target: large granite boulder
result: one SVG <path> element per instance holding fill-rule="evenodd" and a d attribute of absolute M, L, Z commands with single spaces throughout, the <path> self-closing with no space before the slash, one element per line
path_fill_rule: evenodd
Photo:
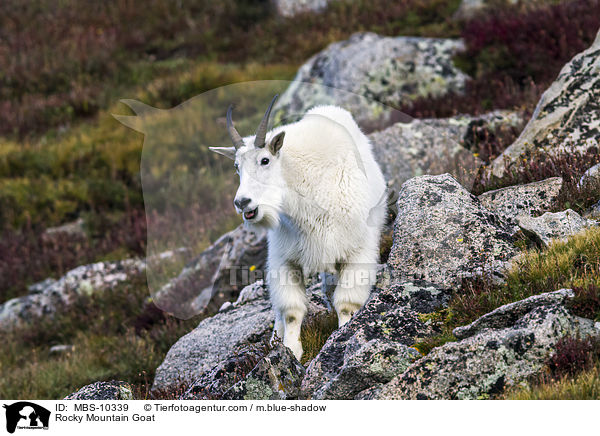
<path fill-rule="evenodd" d="M 263 277 L 267 253 L 267 243 L 266 230 L 258 228 L 253 230 L 241 225 L 234 230 L 223 235 L 219 239 L 192 261 L 188 263 L 178 276 L 159 289 L 153 296 L 155 304 L 163 310 L 181 318 L 187 319 L 201 312 L 207 308 L 212 311 L 218 309 L 223 302 L 235 299 L 244 287 Z"/>
<path fill-rule="evenodd" d="M 380 103 L 397 107 L 424 96 L 440 96 L 452 91 L 461 92 L 468 77 L 452 63 L 452 56 L 463 49 L 463 43 L 458 40 L 411 37 L 383 37 L 373 33 L 359 33 L 351 36 L 348 40 L 334 43 L 308 60 L 299 70 L 294 80 L 279 100 L 274 116 L 275 120 L 297 118 L 315 105 L 334 104 L 349 110 L 363 127 L 375 123 L 383 125 L 389 122 L 392 112 L 391 108 Z"/>
<path fill-rule="evenodd" d="M 277 400 L 296 399 L 300 392 L 300 385 L 305 374 L 305 369 L 292 353 L 290 349 L 278 343 L 264 358 L 260 360 L 245 378 L 234 385 L 223 394 L 222 399 L 238 400 L 242 399 L 257 400 Z"/>
<path fill-rule="evenodd" d="M 271 335 L 274 321 L 274 317 L 268 297 L 267 288 L 262 280 L 243 288 L 237 301 L 230 306 L 228 305 L 215 315 L 200 322 L 197 328 L 181 338 L 171 347 L 164 360 L 157 369 L 153 386 L 154 392 L 184 386 L 214 386 L 213 392 L 222 391 L 241 380 L 241 376 L 237 378 L 225 375 L 225 380 L 220 379 L 232 368 L 241 366 L 242 361 L 247 362 L 248 355 L 256 354 Z M 309 288 L 308 318 L 327 310 L 326 304 L 321 297 L 319 286 Z M 198 394 L 201 389 L 197 389 L 191 394 Z M 210 372 L 215 376 L 206 376 Z"/>
<path fill-rule="evenodd" d="M 332 333 L 319 353 L 309 364 L 306 376 L 302 383 L 302 397 L 316 399 L 351 399 L 361 392 L 376 385 L 390 381 L 394 376 L 402 372 L 414 361 L 420 357 L 419 351 L 411 347 L 417 338 L 422 338 L 431 334 L 431 329 L 420 320 L 416 313 L 406 305 L 407 296 L 397 292 L 396 288 L 386 287 L 375 292 L 365 306 L 358 311 L 348 323 Z M 427 288 L 422 288 L 422 292 L 428 292 Z"/>
<path fill-rule="evenodd" d="M 548 179 L 527 184 L 511 186 L 486 192 L 478 196 L 481 203 L 488 209 L 504 218 L 514 225 L 517 225 L 517 219 L 520 215 L 529 217 L 538 215 L 548 211 L 553 207 L 563 185 L 563 179 L 560 177 L 553 177 Z"/>
<path fill-rule="evenodd" d="M 398 190 L 405 181 L 416 176 L 450 173 L 466 187 L 470 189 L 483 162 L 477 157 L 473 142 L 477 132 L 483 129 L 492 134 L 508 129 L 518 134 L 524 123 L 520 113 L 506 111 L 497 111 L 475 117 L 467 115 L 461 115 L 449 118 L 437 119 L 415 119 L 408 122 L 399 122 L 383 130 L 369 134 L 376 160 L 379 164 L 389 186 Z"/>
<path fill-rule="evenodd" d="M 484 274 L 501 279 L 505 265 L 518 251 L 515 246 L 510 223 L 490 211 L 482 205 L 478 198 L 472 195 L 448 174 L 434 176 L 422 176 L 411 179 L 403 184 L 398 197 L 398 214 L 396 218 L 394 230 L 394 241 L 388 261 L 398 281 L 424 280 L 445 288 L 460 286 L 463 278 Z"/>
<path fill-rule="evenodd" d="M 593 321 L 571 315 L 564 306 L 565 301 L 573 297 L 573 291 L 564 289 L 556 292 L 533 297 L 501 307 L 479 319 L 469 326 L 454 331 L 463 340 L 452 342 L 436 348 L 386 385 L 370 391 L 361 398 L 392 399 L 471 399 L 486 398 L 502 392 L 504 388 L 519 383 L 540 372 L 561 338 L 565 336 L 599 336 L 600 331 Z"/>
<path fill-rule="evenodd" d="M 575 150 L 580 151 L 597 150 L 600 137 L 600 112 L 598 103 L 600 98 L 600 32 L 591 47 L 573 58 L 569 63 L 564 66 L 555 82 L 546 90 L 538 104 L 531 119 L 517 140 L 492 162 L 491 172 L 494 176 L 501 177 L 523 157 L 529 152 L 536 151 L 555 153 Z"/>

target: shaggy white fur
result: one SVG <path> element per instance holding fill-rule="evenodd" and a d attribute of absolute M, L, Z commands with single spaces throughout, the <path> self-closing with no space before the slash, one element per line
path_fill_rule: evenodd
<path fill-rule="evenodd" d="M 240 184 L 234 203 L 248 224 L 267 227 L 269 244 L 267 281 L 275 317 L 274 334 L 283 339 L 283 343 L 300 359 L 302 352 L 300 328 L 308 306 L 303 279 L 311 274 L 326 272 L 335 274 L 339 277 L 332 300 L 341 327 L 366 302 L 375 279 L 379 250 L 379 241 L 386 211 L 386 188 L 383 175 L 373 156 L 369 140 L 361 131 L 349 112 L 336 106 L 321 106 L 312 109 L 298 122 L 276 128 L 267 133 L 264 147 L 256 148 L 253 136 L 244 138 L 242 146 L 236 149 L 212 148 L 217 152 L 233 157 L 240 177 Z"/>

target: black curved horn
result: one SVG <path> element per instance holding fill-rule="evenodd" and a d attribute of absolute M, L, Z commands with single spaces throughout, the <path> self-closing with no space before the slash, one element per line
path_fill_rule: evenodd
<path fill-rule="evenodd" d="M 270 116 L 271 110 L 275 102 L 278 97 L 277 93 L 273 98 L 259 126 L 257 130 L 254 144 L 256 148 L 263 148 L 265 145 L 266 136 L 268 125 L 269 118 Z"/>
<path fill-rule="evenodd" d="M 235 128 L 232 121 L 232 110 L 234 106 L 230 105 L 227 111 L 227 129 L 235 148 L 237 149 L 244 146 L 243 140 L 241 136 Z"/>

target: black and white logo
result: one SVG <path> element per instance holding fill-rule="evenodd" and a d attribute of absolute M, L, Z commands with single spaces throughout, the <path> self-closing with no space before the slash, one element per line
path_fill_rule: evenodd
<path fill-rule="evenodd" d="M 16 429 L 48 429 L 50 415 L 50 411 L 41 406 L 31 402 L 22 401 L 7 405 L 2 405 L 6 410 L 6 428 L 9 433 L 14 433 Z"/>

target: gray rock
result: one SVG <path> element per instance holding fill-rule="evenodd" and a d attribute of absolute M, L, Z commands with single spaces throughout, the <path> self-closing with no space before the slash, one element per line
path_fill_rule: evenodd
<path fill-rule="evenodd" d="M 184 268 L 177 278 L 173 279 L 157 291 L 153 296 L 155 304 L 162 309 L 180 318 L 188 319 L 208 308 L 216 311 L 225 301 L 234 299 L 244 287 L 263 277 L 267 251 L 266 231 L 262 229 L 249 229 L 241 225 L 222 236 L 218 240 Z"/>
<path fill-rule="evenodd" d="M 426 356 L 415 363 L 402 374 L 366 398 L 389 399 L 470 399 L 485 398 L 502 392 L 504 388 L 519 383 L 540 372 L 561 338 L 567 335 L 600 335 L 600 330 L 595 329 L 593 321 L 572 316 L 561 303 L 552 303 L 553 297 L 547 296 L 547 306 L 521 302 L 502 308 L 502 313 L 497 313 L 486 320 L 476 321 L 467 334 L 475 334 L 457 342 L 448 343 L 434 349 Z M 572 293 L 562 289 L 557 298 L 559 302 Z"/>
<path fill-rule="evenodd" d="M 227 356 L 208 371 L 201 374 L 198 378 L 194 380 L 179 399 L 188 400 L 213 399 L 211 400 L 223 399 L 223 395 L 234 385 L 244 380 L 246 376 L 265 356 L 269 352 L 265 343 L 260 342 L 255 344 L 242 344 L 231 350 Z M 160 391 L 155 388 L 154 393 L 160 395 Z M 176 386 L 170 386 L 172 390 Z"/>
<path fill-rule="evenodd" d="M 30 294 L 37 294 L 41 293 L 51 285 L 52 285 L 57 282 L 56 281 L 55 279 L 51 278 L 46 278 L 46 279 L 28 286 L 27 288 Z"/>
<path fill-rule="evenodd" d="M 72 222 L 66 223 L 62 225 L 48 228 L 43 232 L 42 237 L 46 239 L 50 239 L 63 236 L 85 239 L 87 236 L 85 230 L 85 224 L 84 219 L 80 218 Z"/>
<path fill-rule="evenodd" d="M 554 213 L 548 212 L 539 217 L 535 217 L 522 216 L 518 218 L 518 223 L 522 231 L 541 245 L 548 246 L 552 240 L 566 241 L 569 237 L 578 233 L 593 225 L 593 222 L 583 218 L 576 212 L 570 209 L 565 211 Z"/>
<path fill-rule="evenodd" d="M 319 12 L 326 8 L 330 0 L 272 0 L 273 7 L 278 15 L 288 18 L 293 17 L 298 14 L 309 12 Z"/>
<path fill-rule="evenodd" d="M 95 292 L 99 292 L 113 287 L 145 271 L 146 262 L 138 259 L 127 259 L 114 262 L 101 262 L 80 266 L 68 272 L 58 280 L 51 280 L 46 282 L 47 286 L 34 287 L 35 293 L 9 300 L 0 305 L 0 329 L 7 329 L 32 322 L 43 316 L 51 316 L 59 310 L 65 309 L 83 295 L 90 295 Z"/>
<path fill-rule="evenodd" d="M 518 251 L 515 246 L 510 224 L 505 220 L 486 209 L 476 197 L 472 195 L 448 174 L 436 176 L 422 176 L 411 179 L 403 184 L 398 197 L 398 215 L 395 222 L 394 241 L 387 264 L 394 270 L 397 282 L 410 282 L 416 280 L 424 280 L 446 289 L 459 286 L 463 278 L 484 274 L 501 279 L 505 265 Z"/>
<path fill-rule="evenodd" d="M 513 7 L 518 4 L 521 7 L 529 7 L 551 3 L 553 0 L 462 0 L 457 11 L 453 14 L 453 19 L 458 21 L 471 20 L 483 12 L 489 12 L 489 8 L 508 7 Z"/>
<path fill-rule="evenodd" d="M 579 188 L 584 188 L 588 185 L 597 185 L 600 181 L 600 164 L 596 164 L 587 170 L 582 176 L 578 184 Z"/>
<path fill-rule="evenodd" d="M 247 352 L 240 352 L 248 347 L 259 348 L 271 336 L 274 318 L 268 298 L 268 291 L 262 280 L 243 289 L 237 301 L 233 304 L 233 308 L 203 320 L 194 330 L 181 338 L 172 346 L 161 365 L 158 367 L 152 389 L 156 391 L 165 390 L 185 385 L 190 386 L 209 385 L 215 377 L 209 376 L 202 378 L 207 372 L 212 371 L 216 374 L 222 367 L 235 367 L 235 364 L 227 364 L 228 360 L 235 359 L 239 353 L 242 359 Z M 321 298 L 317 289 L 313 289 L 309 298 L 308 317 L 313 316 L 316 312 L 328 310 L 320 304 Z M 218 381 L 214 388 L 221 388 L 231 382 L 238 382 L 240 378 L 233 380 L 228 378 L 223 381 Z"/>
<path fill-rule="evenodd" d="M 586 211 L 585 217 L 588 218 L 595 219 L 599 219 L 600 217 L 600 201 L 597 202 L 597 203 L 592 206 L 591 207 L 588 211 Z"/>
<path fill-rule="evenodd" d="M 64 398 L 66 400 L 134 400 L 133 390 L 130 384 L 122 381 L 113 381 L 115 380 L 107 382 L 97 382 L 85 386 Z"/>
<path fill-rule="evenodd" d="M 521 185 L 517 185 L 486 192 L 478 197 L 482 204 L 491 211 L 510 221 L 512 225 L 517 225 L 517 217 L 522 215 L 529 216 L 539 215 L 550 210 L 558 196 L 563 184 L 563 179 L 560 177 L 554 177 L 545 180 Z"/>
<path fill-rule="evenodd" d="M 463 42 L 457 40 L 411 37 L 384 37 L 371 33 L 359 33 L 351 36 L 348 40 L 334 43 L 308 60 L 299 70 L 293 82 L 281 97 L 274 113 L 274 120 L 294 119 L 316 105 L 333 104 L 343 107 L 351 112 L 359 124 L 364 126 L 375 123 L 383 125 L 388 124 L 393 110 L 381 104 L 401 105 L 427 95 L 440 96 L 452 91 L 461 92 L 468 77 L 453 65 L 452 56 L 464 48 Z"/>
<path fill-rule="evenodd" d="M 466 326 L 455 328 L 452 332 L 457 339 L 463 339 L 473 336 L 486 329 L 500 329 L 509 327 L 514 325 L 517 320 L 537 307 L 550 305 L 563 304 L 569 299 L 574 298 L 574 292 L 570 289 L 560 289 L 562 290 L 532 296 L 514 303 L 504 305 L 483 316 Z"/>
<path fill-rule="evenodd" d="M 369 135 L 375 156 L 390 187 L 398 190 L 405 181 L 416 176 L 449 173 L 459 180 L 463 186 L 471 187 L 480 168 L 483 163 L 471 152 L 474 129 L 484 128 L 492 132 L 507 128 L 520 130 L 524 123 L 520 113 L 505 111 L 496 111 L 477 117 L 463 115 L 442 119 L 418 119 L 397 123 L 385 129 Z"/>
<path fill-rule="evenodd" d="M 302 397 L 316 399 L 352 399 L 359 393 L 374 386 L 388 381 L 403 371 L 421 355 L 417 350 L 409 347 L 415 343 L 415 339 L 427 336 L 432 333 L 431 329 L 418 319 L 417 314 L 404 305 L 406 300 L 393 289 L 387 288 L 374 293 L 366 305 L 357 312 L 348 323 L 332 333 L 319 353 L 310 363 L 305 377 L 302 383 Z"/>
<path fill-rule="evenodd" d="M 220 362 L 225 360 L 235 349 L 245 344 L 259 344 L 270 333 L 274 319 L 270 304 L 266 297 L 266 288 L 261 281 L 249 286 L 256 289 L 257 298 L 247 301 L 230 311 L 219 313 L 200 322 L 197 328 L 181 338 L 171 347 L 164 360 L 157 369 L 153 386 L 153 390 L 161 390 L 175 387 L 185 384 L 191 385 L 205 372 L 210 370 Z"/>
<path fill-rule="evenodd" d="M 597 105 L 600 97 L 600 32 L 591 47 L 573 58 L 560 72 L 557 79 L 543 94 L 529 122 L 517 140 L 492 162 L 491 171 L 493 175 L 500 177 L 517 163 L 526 152 L 537 151 L 553 153 L 598 149 L 600 135 L 600 112 Z"/>
<path fill-rule="evenodd" d="M 50 346 L 49 353 L 51 354 L 55 354 L 70 353 L 75 350 L 75 346 L 74 345 L 64 344 L 60 344 L 62 345 L 55 345 L 51 347 Z"/>
<path fill-rule="evenodd" d="M 433 312 L 447 306 L 452 295 L 452 289 L 424 281 L 415 280 L 406 282 L 403 276 L 387 266 L 379 272 L 375 293 L 385 288 L 393 293 L 396 304 L 406 307 L 415 312 L 424 314 Z"/>
<path fill-rule="evenodd" d="M 255 368 L 241 381 L 237 383 L 224 393 L 222 399 L 238 400 L 242 399 L 253 400 L 277 400 L 296 399 L 300 391 L 300 385 L 305 374 L 305 369 L 297 360 L 289 349 L 279 343 L 269 354 L 259 361 Z"/>

